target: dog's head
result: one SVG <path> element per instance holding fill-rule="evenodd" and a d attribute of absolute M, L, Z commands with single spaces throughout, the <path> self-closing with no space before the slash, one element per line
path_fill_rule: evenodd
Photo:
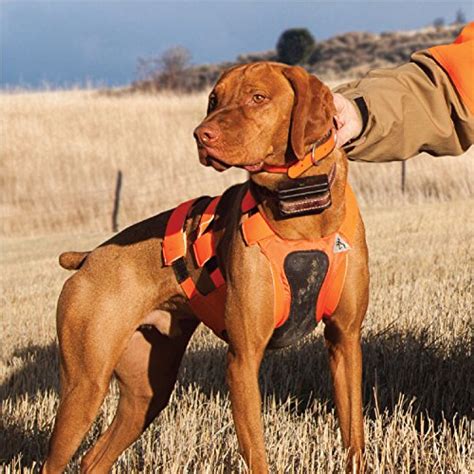
<path fill-rule="evenodd" d="M 241 167 L 252 173 L 264 173 L 263 164 L 280 166 L 295 159 L 303 159 L 310 146 L 324 135 L 332 125 L 335 110 L 330 90 L 314 76 L 309 74 L 301 67 L 294 67 L 272 62 L 260 62 L 244 65 L 236 66 L 224 72 L 209 95 L 207 116 L 194 132 L 197 143 L 201 163 L 221 171 L 233 166 Z"/>

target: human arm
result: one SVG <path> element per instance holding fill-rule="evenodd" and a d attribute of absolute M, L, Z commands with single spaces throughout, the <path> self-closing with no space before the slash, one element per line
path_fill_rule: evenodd
<path fill-rule="evenodd" d="M 459 155 L 469 148 L 474 141 L 474 116 L 469 110 L 456 89 L 449 76 L 427 50 L 413 54 L 411 62 L 395 68 L 371 71 L 365 78 L 337 87 L 334 92 L 341 94 L 348 102 L 336 97 L 335 102 L 338 113 L 342 112 L 343 116 L 338 119 L 342 125 L 338 145 L 350 138 L 354 139 L 344 146 L 350 159 L 373 162 L 404 160 L 424 151 L 434 156 L 449 155 Z M 348 111 L 353 115 L 356 111 L 356 118 L 344 118 Z M 360 103 L 365 103 L 366 111 L 361 110 Z M 344 130 L 352 122 L 352 129 Z M 338 102 L 343 104 L 338 109 Z M 354 102 L 358 99 L 359 106 Z"/>

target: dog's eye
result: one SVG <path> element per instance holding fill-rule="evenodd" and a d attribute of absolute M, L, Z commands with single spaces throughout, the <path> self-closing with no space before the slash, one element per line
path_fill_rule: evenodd
<path fill-rule="evenodd" d="M 253 97 L 253 101 L 256 103 L 262 103 L 265 99 L 266 97 L 264 95 L 260 94 L 255 94 Z"/>
<path fill-rule="evenodd" d="M 207 113 L 208 113 L 212 112 L 217 106 L 217 96 L 214 94 L 209 95 L 208 106 Z"/>

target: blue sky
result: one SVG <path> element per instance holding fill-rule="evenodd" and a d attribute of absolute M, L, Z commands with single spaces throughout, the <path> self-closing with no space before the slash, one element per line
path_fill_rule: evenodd
<path fill-rule="evenodd" d="M 200 0 L 164 2 L 148 1 L 21 1 L 7 2 L 0 0 L 0 85 L 39 87 L 45 83 L 55 86 L 66 86 L 90 81 L 95 84 L 114 85 L 129 83 L 135 76 L 137 57 L 158 56 L 170 46 L 181 45 L 189 49 L 195 64 L 232 60 L 240 53 L 273 49 L 281 32 L 289 27 L 307 27 L 318 40 L 349 31 L 367 31 L 376 32 L 423 27 L 432 23 L 435 18 L 443 17 L 448 23 L 452 22 L 458 9 L 462 9 L 468 20 L 474 19 L 473 1 L 390 1 L 386 0 L 370 1 L 347 0 L 343 1 L 204 1 Z"/>

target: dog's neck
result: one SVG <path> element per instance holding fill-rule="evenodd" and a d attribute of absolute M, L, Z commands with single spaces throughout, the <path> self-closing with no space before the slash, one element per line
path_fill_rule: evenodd
<path fill-rule="evenodd" d="M 337 149 L 317 166 L 313 166 L 304 176 L 311 176 L 329 173 L 333 165 L 337 167 L 334 181 L 331 187 L 331 196 L 332 202 L 331 206 L 319 213 L 292 217 L 282 218 L 279 211 L 278 198 L 275 192 L 275 181 L 270 177 L 268 181 L 251 179 L 251 185 L 252 191 L 259 205 L 259 209 L 265 216 L 277 234 L 286 239 L 298 239 L 315 240 L 326 236 L 338 230 L 343 221 L 345 213 L 345 190 L 348 166 L 344 153 Z"/>

